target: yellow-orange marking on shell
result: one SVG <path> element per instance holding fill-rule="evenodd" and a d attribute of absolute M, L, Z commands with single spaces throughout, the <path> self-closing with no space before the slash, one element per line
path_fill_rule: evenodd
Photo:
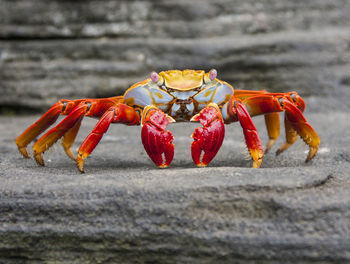
<path fill-rule="evenodd" d="M 200 70 L 197 71 L 193 70 L 182 70 L 184 71 L 176 70 L 172 70 L 168 71 L 164 71 L 159 73 L 159 76 L 163 77 L 165 81 L 165 85 L 166 87 L 178 90 L 182 90 L 184 91 L 193 89 L 199 87 L 203 84 L 203 79 L 205 72 Z"/>
<path fill-rule="evenodd" d="M 163 95 L 159 92 L 155 92 L 154 94 L 160 99 L 164 98 L 163 97 Z"/>
<path fill-rule="evenodd" d="M 129 98 L 125 99 L 125 102 L 126 104 L 131 106 L 134 105 L 134 98 L 130 97 L 132 98 Z"/>
<path fill-rule="evenodd" d="M 212 91 L 208 90 L 210 91 L 205 92 L 204 97 L 207 97 L 211 95 L 212 93 Z"/>

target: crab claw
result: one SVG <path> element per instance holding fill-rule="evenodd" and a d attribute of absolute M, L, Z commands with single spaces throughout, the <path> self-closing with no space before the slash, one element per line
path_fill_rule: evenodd
<path fill-rule="evenodd" d="M 199 121 L 203 126 L 196 129 L 192 136 L 194 140 L 191 145 L 192 158 L 195 164 L 199 167 L 203 167 L 207 166 L 216 155 L 221 146 L 222 145 L 225 133 L 225 130 L 220 110 L 216 104 L 211 103 L 198 114 L 192 117 L 191 121 Z M 202 151 L 204 151 L 203 157 L 202 155 Z"/>
<path fill-rule="evenodd" d="M 160 168 L 165 168 L 169 166 L 172 161 L 174 154 L 174 144 L 172 143 L 174 138 L 171 132 L 165 130 L 168 124 L 175 121 L 173 118 L 167 115 L 156 107 L 154 106 L 148 106 L 143 110 L 142 123 L 142 129 L 141 134 L 142 142 L 147 153 L 153 162 Z"/>

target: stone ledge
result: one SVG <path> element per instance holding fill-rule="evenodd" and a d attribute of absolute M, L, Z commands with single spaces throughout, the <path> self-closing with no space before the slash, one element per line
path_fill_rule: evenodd
<path fill-rule="evenodd" d="M 80 174 L 72 161 L 67 158 L 59 145 L 44 155 L 47 167 L 38 167 L 33 160 L 23 159 L 17 152 L 14 139 L 25 127 L 35 121 L 39 116 L 10 118 L 0 117 L 0 167 L 0 262 L 11 263 L 39 263 L 43 262 L 70 263 L 133 263 L 137 262 L 168 263 L 190 262 L 195 263 L 226 263 L 234 261 L 238 263 L 309 263 L 349 263 L 350 243 L 350 202 L 349 189 L 350 185 L 347 141 L 350 136 L 342 131 L 349 131 L 348 113 L 334 112 L 330 113 L 307 113 L 307 117 L 322 138 L 320 152 L 310 165 L 304 163 L 306 147 L 299 141 L 285 153 L 277 157 L 270 153 L 265 156 L 262 169 L 250 169 L 250 161 L 244 161 L 241 151 L 244 146 L 240 128 L 234 125 L 226 127 L 227 131 L 223 146 L 211 166 L 204 168 L 194 168 L 189 153 L 190 135 L 197 124 L 174 124 L 168 128 L 175 134 L 176 151 L 172 166 L 166 170 L 155 169 L 140 144 L 138 127 L 112 126 L 91 157 L 86 162 L 86 174 Z M 97 121 L 85 118 L 75 145 L 79 145 Z M 255 122 L 263 141 L 266 142 L 263 119 L 256 118 Z M 283 135 L 275 144 L 283 144 Z"/>

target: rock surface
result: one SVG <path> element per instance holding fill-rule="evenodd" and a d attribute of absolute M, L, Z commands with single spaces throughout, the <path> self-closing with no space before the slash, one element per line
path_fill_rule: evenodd
<path fill-rule="evenodd" d="M 71 160 L 66 157 L 59 144 L 45 154 L 46 167 L 38 167 L 32 159 L 27 160 L 20 156 L 14 143 L 14 138 L 39 117 L 0 117 L 0 263 L 226 263 L 350 263 L 350 154 L 348 146 L 350 139 L 349 131 L 348 112 L 306 112 L 306 117 L 318 132 L 322 141 L 318 156 L 309 164 L 304 164 L 307 147 L 299 141 L 285 153 L 277 157 L 273 153 L 283 142 L 283 135 L 279 138 L 271 153 L 265 154 L 262 169 L 250 169 L 250 161 L 244 159 L 244 149 L 243 136 L 238 124 L 226 126 L 226 136 L 223 146 L 210 166 L 206 168 L 195 168 L 191 160 L 189 147 L 191 140 L 189 136 L 197 125 L 184 123 L 168 126 L 175 136 L 175 158 L 169 169 L 156 169 L 145 153 L 140 140 L 140 127 L 111 126 L 107 134 L 85 164 L 86 174 L 80 174 Z M 76 149 L 95 124 L 95 120 L 86 118 L 74 148 Z M 255 121 L 263 142 L 267 141 L 263 119 L 258 117 Z M 307 103 L 313 108 L 321 102 L 309 99 Z"/>
<path fill-rule="evenodd" d="M 23 111 L 45 109 L 62 98 L 102 97 L 120 95 L 132 84 L 146 78 L 152 70 L 158 70 L 191 68 L 208 70 L 214 67 L 218 69 L 219 77 L 242 89 L 266 89 L 272 91 L 286 91 L 295 90 L 303 95 L 314 94 L 318 96 L 339 95 L 349 89 L 350 37 L 350 4 L 348 0 L 292 1 L 269 0 L 255 1 L 219 0 L 189 1 L 185 0 L 143 1 L 57 1 L 0 0 L 0 106 L 2 110 Z"/>

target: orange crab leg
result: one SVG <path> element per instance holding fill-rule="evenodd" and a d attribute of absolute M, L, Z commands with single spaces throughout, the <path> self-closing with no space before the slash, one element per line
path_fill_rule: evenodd
<path fill-rule="evenodd" d="M 303 113 L 305 108 L 305 103 L 301 96 L 299 96 L 296 92 L 278 93 L 268 93 L 267 91 L 263 90 L 259 91 L 239 90 L 235 90 L 234 95 L 235 98 L 240 100 L 243 101 L 249 100 L 250 98 L 254 98 L 254 100 L 261 101 L 257 104 L 254 109 L 256 111 L 260 108 L 261 112 L 257 114 L 263 114 L 267 113 L 266 111 L 259 107 L 259 106 L 261 102 L 269 98 L 278 98 L 283 97 L 294 103 L 299 109 Z M 263 104 L 260 105 L 267 107 L 269 107 L 269 105 L 261 103 Z M 270 108 L 271 106 L 273 107 L 274 106 L 270 104 Z"/>
<path fill-rule="evenodd" d="M 279 114 L 278 112 L 275 112 L 267 114 L 264 115 L 265 121 L 266 126 L 269 138 L 269 140 L 266 147 L 265 152 L 266 153 L 270 150 L 273 144 L 274 144 L 278 137 L 280 133 L 280 123 Z"/>
<path fill-rule="evenodd" d="M 111 123 L 122 123 L 128 125 L 136 125 L 140 123 L 140 116 L 138 112 L 133 108 L 124 104 L 120 103 L 108 109 L 102 116 L 89 135 L 85 139 L 81 145 L 79 149 L 77 159 L 76 157 L 77 166 L 80 172 L 84 173 L 84 169 L 83 167 L 84 163 L 84 159 L 85 159 L 90 155 L 102 138 L 107 131 Z"/>
<path fill-rule="evenodd" d="M 147 153 L 153 162 L 160 168 L 165 168 L 169 166 L 173 158 L 174 154 L 174 144 L 172 143 L 174 138 L 171 132 L 165 130 L 168 124 L 175 121 L 173 118 L 167 115 L 156 107 L 152 105 L 150 106 L 146 106 L 143 111 L 142 118 L 142 127 L 141 136 L 142 142 Z"/>
<path fill-rule="evenodd" d="M 42 153 L 50 147 L 78 122 L 82 122 L 81 121 L 84 115 L 89 109 L 90 106 L 87 104 L 81 104 L 74 108 L 74 109 L 68 116 L 61 121 L 58 125 L 51 129 L 46 133 L 34 144 L 33 149 L 34 157 L 38 164 L 44 166 L 44 161 L 42 155 Z"/>
<path fill-rule="evenodd" d="M 293 127 L 291 123 L 285 115 L 284 119 L 285 129 L 286 142 L 282 145 L 283 146 L 276 151 L 276 155 L 280 154 L 287 149 L 293 144 L 297 141 L 298 137 L 298 133 L 297 132 Z"/>
<path fill-rule="evenodd" d="M 73 127 L 66 132 L 63 136 L 61 143 L 67 155 L 73 160 L 75 160 L 74 156 L 71 150 L 71 146 L 72 146 L 79 130 L 82 122 L 82 117 L 81 119 L 77 121 Z"/>
<path fill-rule="evenodd" d="M 43 116 L 27 129 L 16 139 L 16 143 L 20 152 L 21 152 L 23 156 L 29 158 L 29 155 L 26 148 L 28 144 L 49 127 L 56 121 L 59 115 L 70 115 L 73 111 L 74 114 L 60 123 L 61 124 L 52 129 L 39 139 L 37 143 L 33 146 L 34 152 L 34 157 L 39 165 L 44 165 L 42 153 L 55 143 L 58 139 L 64 135 L 62 142 L 65 151 L 69 157 L 74 158 L 70 149 L 70 147 L 73 143 L 80 126 L 81 120 L 80 116 L 87 115 L 96 117 L 100 116 L 111 106 L 122 99 L 119 97 L 112 97 L 105 99 L 80 99 L 71 101 L 69 100 L 60 100 L 49 109 Z M 76 117 L 78 111 L 78 117 Z"/>
<path fill-rule="evenodd" d="M 307 162 L 313 158 L 317 152 L 320 141 L 319 137 L 314 130 L 307 122 L 305 118 L 302 113 L 304 109 L 305 105 L 303 100 L 298 96 L 291 96 L 288 93 L 287 96 L 270 96 L 268 94 L 264 95 L 258 96 L 248 98 L 243 101 L 252 116 L 261 114 L 265 114 L 274 112 L 278 112 L 285 111 L 285 123 L 287 142 L 277 153 L 278 154 L 285 150 L 292 144 L 296 141 L 295 131 L 304 141 L 309 147 L 309 153 L 307 157 L 306 162 Z"/>
<path fill-rule="evenodd" d="M 43 151 L 44 152 L 50 147 L 59 139 L 67 133 L 68 133 L 67 137 L 62 142 L 64 148 L 68 156 L 71 157 L 72 155 L 71 150 L 68 148 L 72 145 L 79 128 L 78 122 L 79 124 L 84 116 L 84 115 L 97 117 L 102 115 L 111 105 L 115 104 L 115 100 L 103 99 L 79 99 L 81 100 L 71 101 L 72 103 L 67 105 L 70 107 L 60 114 L 64 114 L 68 113 L 67 117 L 62 120 L 58 125 L 51 129 L 47 132 L 34 144 L 33 149 L 34 158 L 38 164 L 44 166 L 44 161 L 42 155 Z"/>
<path fill-rule="evenodd" d="M 314 130 L 307 122 L 301 111 L 292 103 L 286 99 L 282 99 L 280 102 L 286 113 L 285 114 L 286 120 L 290 123 L 291 127 L 295 130 L 303 140 L 309 147 L 309 152 L 307 157 L 305 161 L 306 162 L 310 161 L 316 154 L 320 143 L 320 139 Z M 280 152 L 284 151 L 280 149 Z"/>
<path fill-rule="evenodd" d="M 16 143 L 20 152 L 21 152 L 24 157 L 29 158 L 29 155 L 26 148 L 28 144 L 32 141 L 40 134 L 53 124 L 56 121 L 60 114 L 64 114 L 70 112 L 71 110 L 79 101 L 60 100 L 55 104 L 38 120 L 34 124 L 29 127 L 16 139 Z"/>
<path fill-rule="evenodd" d="M 243 130 L 245 138 L 249 153 L 253 160 L 253 168 L 258 168 L 261 166 L 263 155 L 263 150 L 260 139 L 257 132 L 256 128 L 252 120 L 250 115 L 245 106 L 241 101 L 237 100 L 233 102 L 233 107 L 232 111 L 236 114 Z"/>
<path fill-rule="evenodd" d="M 243 101 L 249 99 L 249 98 L 263 95 L 271 97 L 284 97 L 294 102 L 295 105 L 299 108 L 302 113 L 305 108 L 305 103 L 301 97 L 295 92 L 281 93 L 269 93 L 265 90 L 256 91 L 246 90 L 235 90 L 234 94 L 235 98 L 237 98 Z M 279 115 L 276 111 L 271 113 L 265 114 L 265 122 L 269 138 L 266 148 L 265 152 L 267 153 L 271 148 L 277 139 L 280 133 L 280 126 Z M 294 143 L 297 138 L 293 141 L 292 140 L 289 132 L 285 134 L 287 134 L 287 142 L 291 144 L 287 144 L 283 147 L 283 151 L 289 146 Z M 291 128 L 285 131 L 291 131 Z M 261 115 L 265 112 L 261 111 Z M 288 122 L 285 118 L 285 123 Z"/>
<path fill-rule="evenodd" d="M 195 132 L 191 135 L 194 140 L 191 145 L 192 158 L 195 164 L 199 167 L 203 167 L 207 166 L 216 155 L 220 148 L 222 144 L 224 139 L 225 131 L 223 120 L 219 107 L 215 103 L 210 103 L 207 107 L 200 111 L 200 113 L 194 116 L 190 121 L 199 121 L 203 127 L 196 128 Z M 201 158 L 202 151 L 205 152 Z"/>
<path fill-rule="evenodd" d="M 249 90 L 239 90 L 235 89 L 234 92 L 234 96 L 236 99 L 240 99 L 243 100 L 250 97 L 258 95 L 261 95 L 267 93 L 266 90 L 255 91 Z"/>

